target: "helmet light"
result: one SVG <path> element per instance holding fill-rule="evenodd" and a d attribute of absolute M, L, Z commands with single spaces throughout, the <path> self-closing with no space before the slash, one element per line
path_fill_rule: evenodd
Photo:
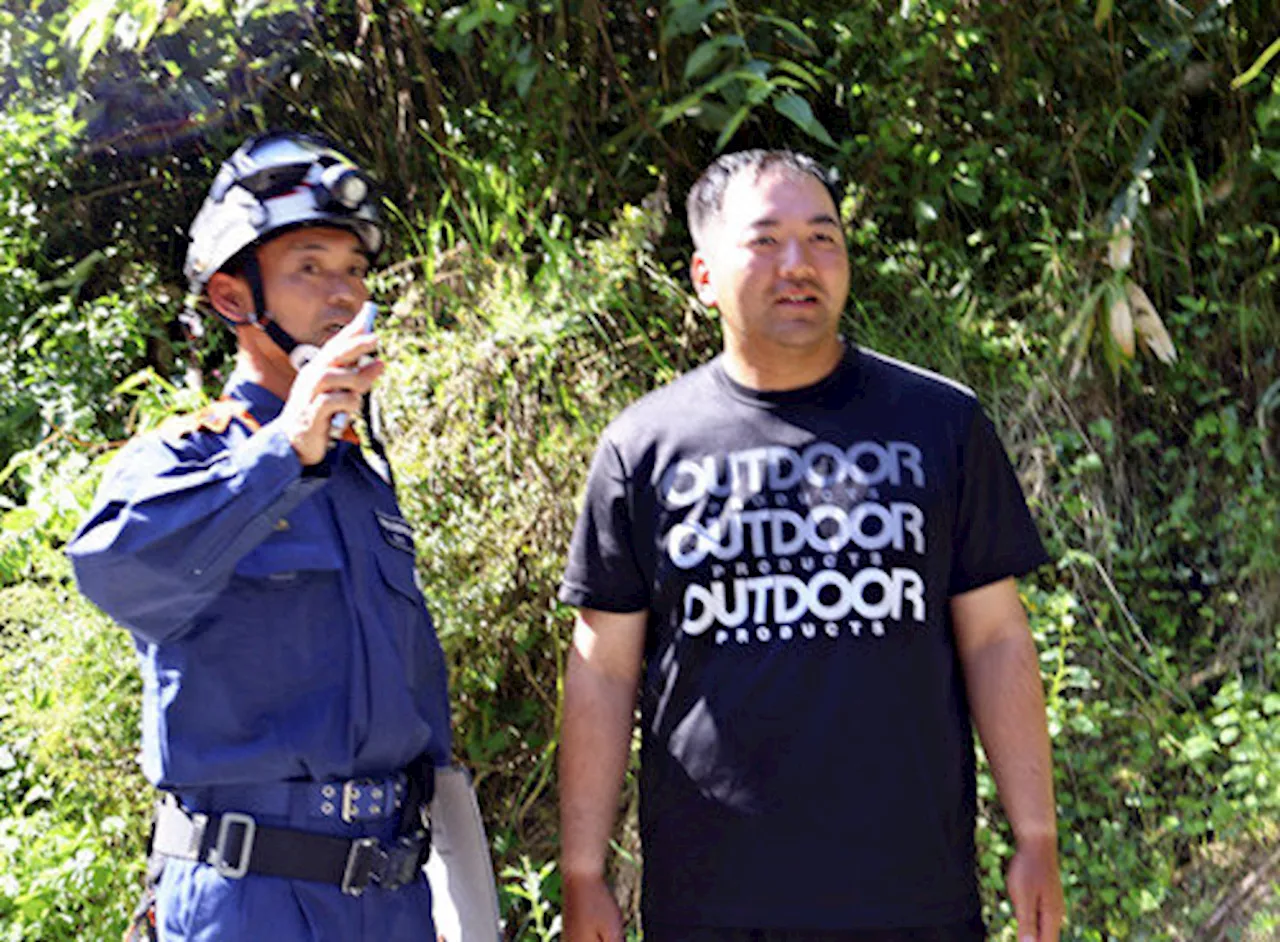
<path fill-rule="evenodd" d="M 327 207 L 335 204 L 349 211 L 357 210 L 370 196 L 370 185 L 357 169 L 349 165 L 335 164 L 325 168 L 321 175 L 320 188 L 324 195 L 323 199 L 318 197 L 318 201 Z"/>

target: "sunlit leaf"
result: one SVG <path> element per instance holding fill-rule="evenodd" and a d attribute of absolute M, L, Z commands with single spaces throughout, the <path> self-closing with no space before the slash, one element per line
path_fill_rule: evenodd
<path fill-rule="evenodd" d="M 1277 37 L 1249 68 L 1243 73 L 1235 78 L 1231 83 L 1232 89 L 1238 89 L 1248 84 L 1259 76 L 1273 58 L 1280 54 L 1280 37 Z"/>
<path fill-rule="evenodd" d="M 1113 12 L 1114 4 L 1114 0 L 1097 0 L 1097 5 L 1095 9 L 1094 22 L 1095 28 L 1100 30 L 1109 20 Z"/>
<path fill-rule="evenodd" d="M 789 60 L 780 60 L 776 62 L 777 68 L 794 76 L 814 90 L 814 92 L 821 91 L 821 85 L 812 72 Z"/>
<path fill-rule="evenodd" d="M 1186 758 L 1191 761 L 1197 761 L 1217 751 L 1217 744 L 1209 737 L 1202 734 L 1194 734 L 1183 745 L 1183 752 Z"/>
<path fill-rule="evenodd" d="M 930 224 L 937 221 L 938 217 L 937 209 L 927 200 L 920 199 L 915 202 L 913 209 L 914 216 L 917 222 L 923 224 Z"/>

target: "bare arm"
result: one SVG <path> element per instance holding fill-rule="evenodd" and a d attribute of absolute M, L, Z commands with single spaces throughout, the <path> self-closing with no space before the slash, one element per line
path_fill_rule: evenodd
<path fill-rule="evenodd" d="M 965 677 L 971 713 L 992 768 L 1001 801 L 1015 835 L 1017 850 L 1008 870 L 1008 890 L 1018 924 L 1020 941 L 1057 942 L 1064 908 L 1057 858 L 1057 832 L 1049 740 L 1036 650 L 1013 578 L 1009 578 L 952 598 L 951 607 L 957 647 Z"/>
<path fill-rule="evenodd" d="M 607 848 L 617 811 L 618 798 L 629 755 L 636 691 L 641 669 L 647 612 L 614 613 L 583 609 L 579 613 L 566 675 L 559 761 L 561 819 L 562 871 L 565 894 L 564 936 L 567 942 L 621 942 L 622 917 L 604 879 Z"/>

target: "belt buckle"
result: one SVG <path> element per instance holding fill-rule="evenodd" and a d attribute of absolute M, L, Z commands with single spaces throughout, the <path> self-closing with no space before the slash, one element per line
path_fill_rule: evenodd
<path fill-rule="evenodd" d="M 371 837 L 352 840 L 340 887 L 343 894 L 357 897 L 361 896 L 373 879 L 378 858 L 385 859 L 386 855 L 380 848 L 378 839 Z"/>
<path fill-rule="evenodd" d="M 218 874 L 231 879 L 241 879 L 247 874 L 256 834 L 256 822 L 250 815 L 237 812 L 227 812 L 220 815 L 219 828 L 216 842 L 211 854 L 210 862 Z M 228 840 L 233 827 L 241 827 L 243 831 L 237 862 L 233 865 L 229 862 L 227 855 Z"/>
<path fill-rule="evenodd" d="M 413 882 L 419 870 L 424 863 L 422 851 L 425 842 L 420 838 L 406 837 L 399 838 L 391 848 L 384 853 L 383 870 L 378 880 L 379 886 L 389 890 L 397 890 Z"/>
<path fill-rule="evenodd" d="M 383 816 L 390 797 L 386 793 L 386 781 L 365 778 L 344 781 L 342 789 L 341 816 L 343 822 L 349 824 L 364 818 Z M 368 792 L 369 805 L 365 806 L 361 803 Z"/>

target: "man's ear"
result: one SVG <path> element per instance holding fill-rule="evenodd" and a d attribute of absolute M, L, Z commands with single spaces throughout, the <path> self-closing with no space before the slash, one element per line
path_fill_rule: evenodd
<path fill-rule="evenodd" d="M 707 307 L 714 307 L 718 304 L 717 293 L 713 281 L 709 264 L 701 252 L 695 252 L 691 260 L 690 275 L 693 287 L 700 301 Z"/>
<path fill-rule="evenodd" d="M 211 305 L 223 318 L 236 325 L 246 324 L 250 322 L 250 315 L 255 311 L 252 293 L 247 282 L 242 278 L 218 271 L 209 280 L 206 287 L 206 293 Z"/>

